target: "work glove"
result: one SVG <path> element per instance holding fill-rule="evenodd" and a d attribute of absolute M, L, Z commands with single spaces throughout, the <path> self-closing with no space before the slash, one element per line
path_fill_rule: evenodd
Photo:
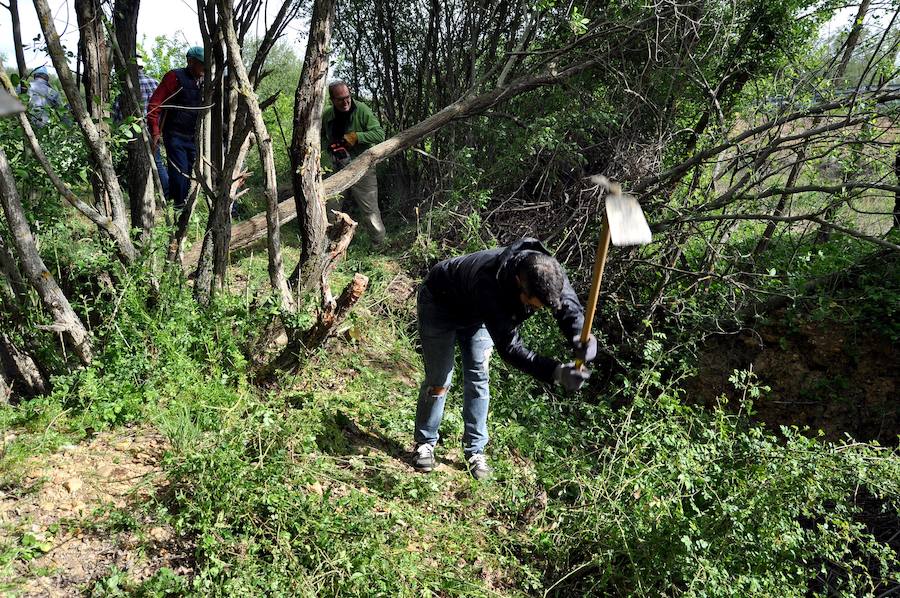
<path fill-rule="evenodd" d="M 596 359 L 598 351 L 598 346 L 596 336 L 590 333 L 587 343 L 582 343 L 580 334 L 572 339 L 572 343 L 574 350 L 574 355 L 576 359 L 586 363 L 590 363 Z"/>
<path fill-rule="evenodd" d="M 564 388 L 569 391 L 579 390 L 591 375 L 591 371 L 585 368 L 577 368 L 574 362 L 563 364 L 556 365 L 553 376 L 555 382 Z"/>
<path fill-rule="evenodd" d="M 351 131 L 344 134 L 343 139 L 347 148 L 351 148 L 358 143 L 358 136 L 355 131 Z"/>

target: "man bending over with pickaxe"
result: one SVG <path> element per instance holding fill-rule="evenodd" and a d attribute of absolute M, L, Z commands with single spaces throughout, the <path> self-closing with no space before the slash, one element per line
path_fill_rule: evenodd
<path fill-rule="evenodd" d="M 491 474 L 483 452 L 488 441 L 487 420 L 489 401 L 488 365 L 492 347 L 496 347 L 502 358 L 515 367 L 544 382 L 554 382 L 569 390 L 581 389 L 591 371 L 576 366 L 575 362 L 561 363 L 536 353 L 524 346 L 518 330 L 521 324 L 540 308 L 551 308 L 562 333 L 574 350 L 576 359 L 590 363 L 597 355 L 597 343 L 593 334 L 585 344 L 579 338 L 584 320 L 584 311 L 561 266 L 536 239 L 524 238 L 507 247 L 482 251 L 442 261 L 432 268 L 418 294 L 417 310 L 425 373 L 418 399 L 414 434 L 415 446 L 413 465 L 420 472 L 430 472 L 435 466 L 434 450 L 453 371 L 455 345 L 459 343 L 462 354 L 464 393 L 463 411 L 464 429 L 462 441 L 469 473 L 480 481 Z"/>

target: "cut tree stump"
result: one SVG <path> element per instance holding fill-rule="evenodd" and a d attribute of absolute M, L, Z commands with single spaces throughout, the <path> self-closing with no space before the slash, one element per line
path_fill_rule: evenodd
<path fill-rule="evenodd" d="M 299 370 L 310 352 L 321 345 L 333 334 L 365 292 L 369 282 L 368 277 L 357 272 L 337 299 L 324 307 L 314 325 L 306 331 L 288 331 L 288 342 L 285 348 L 271 361 L 261 369 L 257 377 L 257 383 L 261 385 L 270 385 L 278 371 L 293 373 Z"/>

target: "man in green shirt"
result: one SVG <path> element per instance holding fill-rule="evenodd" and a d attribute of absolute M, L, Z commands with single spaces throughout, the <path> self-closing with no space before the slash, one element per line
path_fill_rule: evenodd
<path fill-rule="evenodd" d="M 372 146 L 384 141 L 385 137 L 382 127 L 370 107 L 360 101 L 352 99 L 348 85 L 341 80 L 329 84 L 330 106 L 325 107 L 321 129 L 323 166 L 336 172 L 345 167 L 356 157 Z M 376 175 L 373 167 L 346 192 L 355 202 L 360 212 L 363 225 L 367 228 L 375 243 L 384 242 L 385 232 L 378 204 L 378 192 Z M 339 197 L 329 201 L 329 219 L 332 209 L 338 209 L 341 201 Z"/>

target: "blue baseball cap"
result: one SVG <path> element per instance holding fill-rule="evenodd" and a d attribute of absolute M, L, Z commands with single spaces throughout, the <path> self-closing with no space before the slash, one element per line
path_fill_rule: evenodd
<path fill-rule="evenodd" d="M 43 65 L 36 68 L 32 71 L 32 75 L 35 76 L 43 76 L 49 78 L 49 74 L 47 68 Z"/>

